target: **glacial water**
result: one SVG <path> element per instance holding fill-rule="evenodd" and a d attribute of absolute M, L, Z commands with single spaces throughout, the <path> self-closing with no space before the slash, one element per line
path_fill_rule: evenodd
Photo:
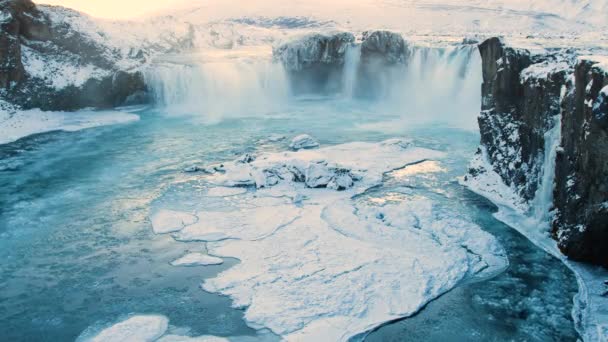
<path fill-rule="evenodd" d="M 240 262 L 229 258 L 222 266 L 174 267 L 168 264 L 189 251 L 205 251 L 203 242 L 176 242 L 168 235 L 154 235 L 148 216 L 153 208 L 165 202 L 178 206 L 196 198 L 199 174 L 182 172 L 189 165 L 205 165 L 232 160 L 246 153 L 286 150 L 289 138 L 304 133 L 315 136 L 323 146 L 358 141 L 376 142 L 395 137 L 412 138 L 416 145 L 446 152 L 448 157 L 430 167 L 441 171 L 387 178 L 383 185 L 358 198 L 397 201 L 401 198 L 425 197 L 464 216 L 497 237 L 507 252 L 511 266 L 494 277 L 467 281 L 427 305 L 424 309 L 412 317 L 387 324 L 361 337 L 370 341 L 443 340 L 575 340 L 577 336 L 571 316 L 572 298 L 577 289 L 575 277 L 561 262 L 531 244 L 525 237 L 491 217 L 495 207 L 457 183 L 479 143 L 479 134 L 466 122 L 474 122 L 478 110 L 479 90 L 471 85 L 480 80 L 474 56 L 420 51 L 416 68 L 397 85 L 406 95 L 394 96 L 395 88 L 380 101 L 353 99 L 357 73 L 344 77 L 345 93 L 298 97 L 285 91 L 285 75 L 272 64 L 256 59 L 243 64 L 216 60 L 221 67 L 167 60 L 147 77 L 155 77 L 158 106 L 138 109 L 139 122 L 69 133 L 56 132 L 32 136 L 0 147 L 0 323 L 0 341 L 71 341 L 85 331 L 95 331 L 132 314 L 160 314 L 169 317 L 172 331 L 185 335 L 260 336 L 244 319 L 242 310 L 232 308 L 230 298 L 203 291 L 199 284 Z M 415 85 L 432 90 L 429 97 L 414 96 Z M 286 140 L 267 139 L 279 135 L 287 136 Z M 424 61 L 434 61 L 434 68 Z"/>

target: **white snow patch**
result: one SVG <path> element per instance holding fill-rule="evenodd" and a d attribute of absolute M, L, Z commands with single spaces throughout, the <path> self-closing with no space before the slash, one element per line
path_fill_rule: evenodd
<path fill-rule="evenodd" d="M 186 213 L 172 210 L 161 209 L 150 216 L 150 221 L 151 219 L 153 229 L 156 234 L 164 234 L 178 231 L 182 229 L 186 226 L 194 223 L 198 220 L 196 216 L 191 214 Z"/>
<path fill-rule="evenodd" d="M 468 168 L 478 170 L 475 176 L 469 174 L 459 182 L 473 191 L 487 198 L 496 204 L 508 207 L 517 212 L 524 213 L 530 210 L 528 206 L 516 192 L 513 188 L 506 185 L 499 174 L 494 171 L 492 166 L 487 157 L 487 153 L 484 147 L 481 147 L 481 154 L 475 154 Z"/>
<path fill-rule="evenodd" d="M 357 200 L 354 196 L 382 183 L 384 174 L 424 160 L 442 158 L 443 152 L 414 147 L 399 138 L 379 143 L 356 142 L 313 150 L 262 154 L 250 163 L 226 163 L 222 174 L 207 175 L 210 181 L 225 185 L 266 185 L 236 198 L 228 210 L 198 212 L 199 221 L 174 234 L 178 240 L 206 241 L 209 253 L 217 256 L 239 258 L 240 263 L 202 284 L 205 290 L 230 296 L 236 307 L 245 308 L 245 318 L 253 328 L 268 328 L 288 340 L 321 340 L 344 341 L 388 321 L 413 314 L 429 301 L 447 291 L 469 276 L 493 274 L 506 266 L 504 251 L 494 238 L 474 224 L 451 214 L 434 210 L 432 200 L 418 198 L 381 206 Z M 328 171 L 320 174 L 329 179 L 324 188 L 312 188 L 306 181 L 306 171 L 312 165 L 324 165 Z M 345 174 L 352 175 L 353 185 L 340 191 L 328 186 L 332 179 Z"/>
<path fill-rule="evenodd" d="M 550 61 L 544 61 L 544 62 L 533 64 L 527 68 L 522 71 L 520 75 L 520 80 L 522 84 L 530 80 L 546 79 L 552 74 L 565 70 L 569 70 L 570 66 L 567 62 L 563 61 L 558 62 Z"/>
<path fill-rule="evenodd" d="M 140 342 L 155 341 L 163 335 L 168 330 L 168 318 L 158 315 L 141 315 L 137 316 L 134 316 L 101 331 L 95 336 L 91 338 L 85 338 L 84 341 L 91 342 L 125 342 L 138 341 Z"/>
<path fill-rule="evenodd" d="M 58 90 L 66 87 L 72 85 L 77 87 L 81 86 L 90 79 L 100 79 L 110 75 L 110 71 L 104 70 L 91 64 L 80 65 L 76 56 L 62 56 L 62 61 L 52 54 L 42 55 L 36 51 L 22 44 L 22 61 L 25 69 L 28 75 L 34 77 L 42 79 L 49 85 Z"/>
<path fill-rule="evenodd" d="M 113 111 L 92 111 L 88 110 L 76 112 L 47 112 L 36 109 L 24 111 L 19 111 L 11 112 L 0 109 L 0 144 L 4 144 L 9 143 L 30 135 L 54 131 L 76 131 L 100 126 L 126 123 L 139 120 L 139 116 L 135 114 Z"/>
<path fill-rule="evenodd" d="M 206 335 L 195 337 L 184 336 L 178 335 L 165 335 L 155 342 L 229 342 L 229 339 L 215 336 Z"/>
<path fill-rule="evenodd" d="M 172 262 L 171 261 L 171 265 L 176 266 L 202 266 L 215 265 L 219 265 L 223 263 L 223 259 L 206 254 L 200 253 L 190 253 Z"/>
<path fill-rule="evenodd" d="M 592 61 L 598 63 L 594 65 L 595 68 L 599 68 L 603 70 L 604 72 L 608 73 L 608 56 L 600 55 L 589 55 L 585 56 L 579 56 L 578 59 L 579 61 L 586 60 Z"/>

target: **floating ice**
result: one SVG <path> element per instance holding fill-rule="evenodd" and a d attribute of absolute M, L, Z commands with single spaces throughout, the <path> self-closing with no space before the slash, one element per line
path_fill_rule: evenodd
<path fill-rule="evenodd" d="M 166 317 L 158 315 L 141 315 L 137 316 L 134 316 L 103 330 L 93 337 L 89 339 L 85 338 L 84 340 L 88 342 L 125 342 L 138 341 L 145 342 L 150 341 L 155 341 L 163 335 L 167 330 L 169 321 Z"/>
<path fill-rule="evenodd" d="M 207 241 L 209 254 L 237 258 L 242 262 L 203 283 L 204 290 L 230 296 L 235 306 L 245 308 L 245 318 L 252 327 L 269 329 L 287 340 L 321 340 L 344 341 L 388 321 L 412 315 L 429 301 L 447 291 L 469 276 L 495 273 L 507 264 L 502 248 L 493 237 L 474 224 L 446 210 L 437 210 L 435 201 L 425 198 L 403 199 L 400 203 L 387 202 L 382 206 L 357 196 L 382 183 L 385 174 L 426 160 L 442 158 L 442 152 L 415 147 L 408 141 L 394 139 L 379 143 L 356 142 L 313 150 L 262 154 L 247 164 L 240 161 L 224 164 L 222 172 L 205 176 L 209 181 L 224 186 L 256 185 L 259 189 L 242 194 L 221 211 L 198 211 L 199 221 L 174 234 L 179 241 Z"/>
<path fill-rule="evenodd" d="M 205 254 L 201 253 L 190 253 L 172 262 L 171 261 L 171 265 L 176 266 L 200 266 L 219 265 L 223 263 L 223 259 Z"/>
<path fill-rule="evenodd" d="M 157 342 L 228 342 L 231 340 L 215 336 L 206 335 L 195 337 L 184 336 L 176 335 L 166 335 L 156 341 Z"/>
<path fill-rule="evenodd" d="M 289 146 L 291 149 L 295 150 L 306 149 L 315 148 L 319 146 L 319 144 L 314 138 L 309 135 L 305 134 L 303 134 L 293 138 Z"/>
<path fill-rule="evenodd" d="M 223 187 L 213 187 L 215 188 L 210 188 L 207 193 L 207 196 L 212 197 L 225 197 L 239 195 L 247 192 L 247 188 L 245 188 Z"/>
<path fill-rule="evenodd" d="M 103 330 L 92 337 L 88 336 L 86 332 L 77 339 L 78 342 L 175 342 L 228 342 L 229 340 L 225 338 L 209 335 L 205 335 L 194 337 L 171 334 L 167 334 L 169 326 L 169 319 L 161 315 L 136 315 L 113 325 Z"/>
<path fill-rule="evenodd" d="M 198 219 L 194 215 L 182 212 L 162 209 L 151 215 L 150 220 L 151 218 L 153 230 L 157 234 L 164 234 L 181 230 L 187 225 L 195 223 Z"/>

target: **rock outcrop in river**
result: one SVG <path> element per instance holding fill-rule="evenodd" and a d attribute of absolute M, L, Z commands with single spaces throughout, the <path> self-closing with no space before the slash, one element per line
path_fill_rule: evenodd
<path fill-rule="evenodd" d="M 533 55 L 529 51 L 506 46 L 499 38 L 490 38 L 478 46 L 483 60 L 482 110 L 479 120 L 482 148 L 479 153 L 485 155 L 493 170 L 512 191 L 521 199 L 521 203 L 514 203 L 515 207 L 526 208 L 532 213 L 542 201 L 543 191 L 553 191 L 553 209 L 555 213 L 552 226 L 552 233 L 563 253 L 575 260 L 586 261 L 608 266 L 608 197 L 608 106 L 606 100 L 608 93 L 608 70 L 592 58 L 582 57 L 576 58 L 572 52 Z M 469 173 L 468 178 L 474 178 L 487 171 L 479 168 L 472 168 Z M 556 134 L 549 134 L 553 128 L 557 129 Z"/>
<path fill-rule="evenodd" d="M 0 95 L 5 99 L 24 108 L 40 108 L 46 110 L 69 110 L 87 107 L 110 107 L 125 104 L 142 102 L 146 100 L 146 89 L 143 76 L 140 72 L 130 72 L 122 70 L 116 64 L 116 53 L 111 48 L 89 38 L 65 22 L 54 22 L 47 10 L 53 7 L 39 8 L 30 0 L 0 0 Z M 64 11 L 67 16 L 83 16 L 80 13 L 57 7 L 57 11 Z"/>

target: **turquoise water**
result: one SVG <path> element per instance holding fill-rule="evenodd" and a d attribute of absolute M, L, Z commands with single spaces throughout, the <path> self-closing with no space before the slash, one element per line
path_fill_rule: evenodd
<path fill-rule="evenodd" d="M 293 102 L 284 109 L 262 115 L 228 118 L 211 125 L 199 116 L 175 116 L 160 109 L 142 109 L 140 122 L 70 133 L 55 132 L 29 137 L 0 148 L 0 341 L 72 341 L 89 327 L 104 326 L 130 314 L 158 313 L 169 317 L 172 325 L 188 329 L 191 335 L 255 336 L 257 332 L 246 325 L 242 311 L 231 308 L 228 298 L 204 292 L 200 287 L 201 281 L 239 262 L 231 259 L 220 266 L 200 267 L 172 267 L 169 263 L 186 252 L 204 249 L 201 243 L 177 243 L 168 236 L 154 235 L 147 216 L 156 202 L 166 200 L 173 193 L 187 194 L 197 176 L 182 172 L 183 168 L 195 164 L 209 164 L 233 159 L 248 152 L 286 149 L 288 142 L 261 143 L 268 135 L 278 133 L 289 137 L 304 133 L 312 134 L 324 145 L 355 141 L 377 141 L 398 136 L 413 138 L 418 145 L 449 152 L 443 167 L 449 171 L 436 176 L 409 179 L 406 184 L 390 178 L 379 192 L 406 190 L 421 196 L 429 196 L 469 217 L 501 240 L 507 251 L 511 264 L 508 270 L 494 278 L 461 286 L 433 302 L 415 317 L 386 325 L 368 336 L 369 341 L 402 340 L 573 340 L 576 336 L 570 314 L 576 284 L 574 276 L 558 261 L 534 246 L 513 230 L 492 218 L 493 206 L 457 184 L 456 177 L 465 173 L 467 163 L 478 145 L 478 133 L 431 123 L 413 125 L 367 104 L 322 98 Z"/>

